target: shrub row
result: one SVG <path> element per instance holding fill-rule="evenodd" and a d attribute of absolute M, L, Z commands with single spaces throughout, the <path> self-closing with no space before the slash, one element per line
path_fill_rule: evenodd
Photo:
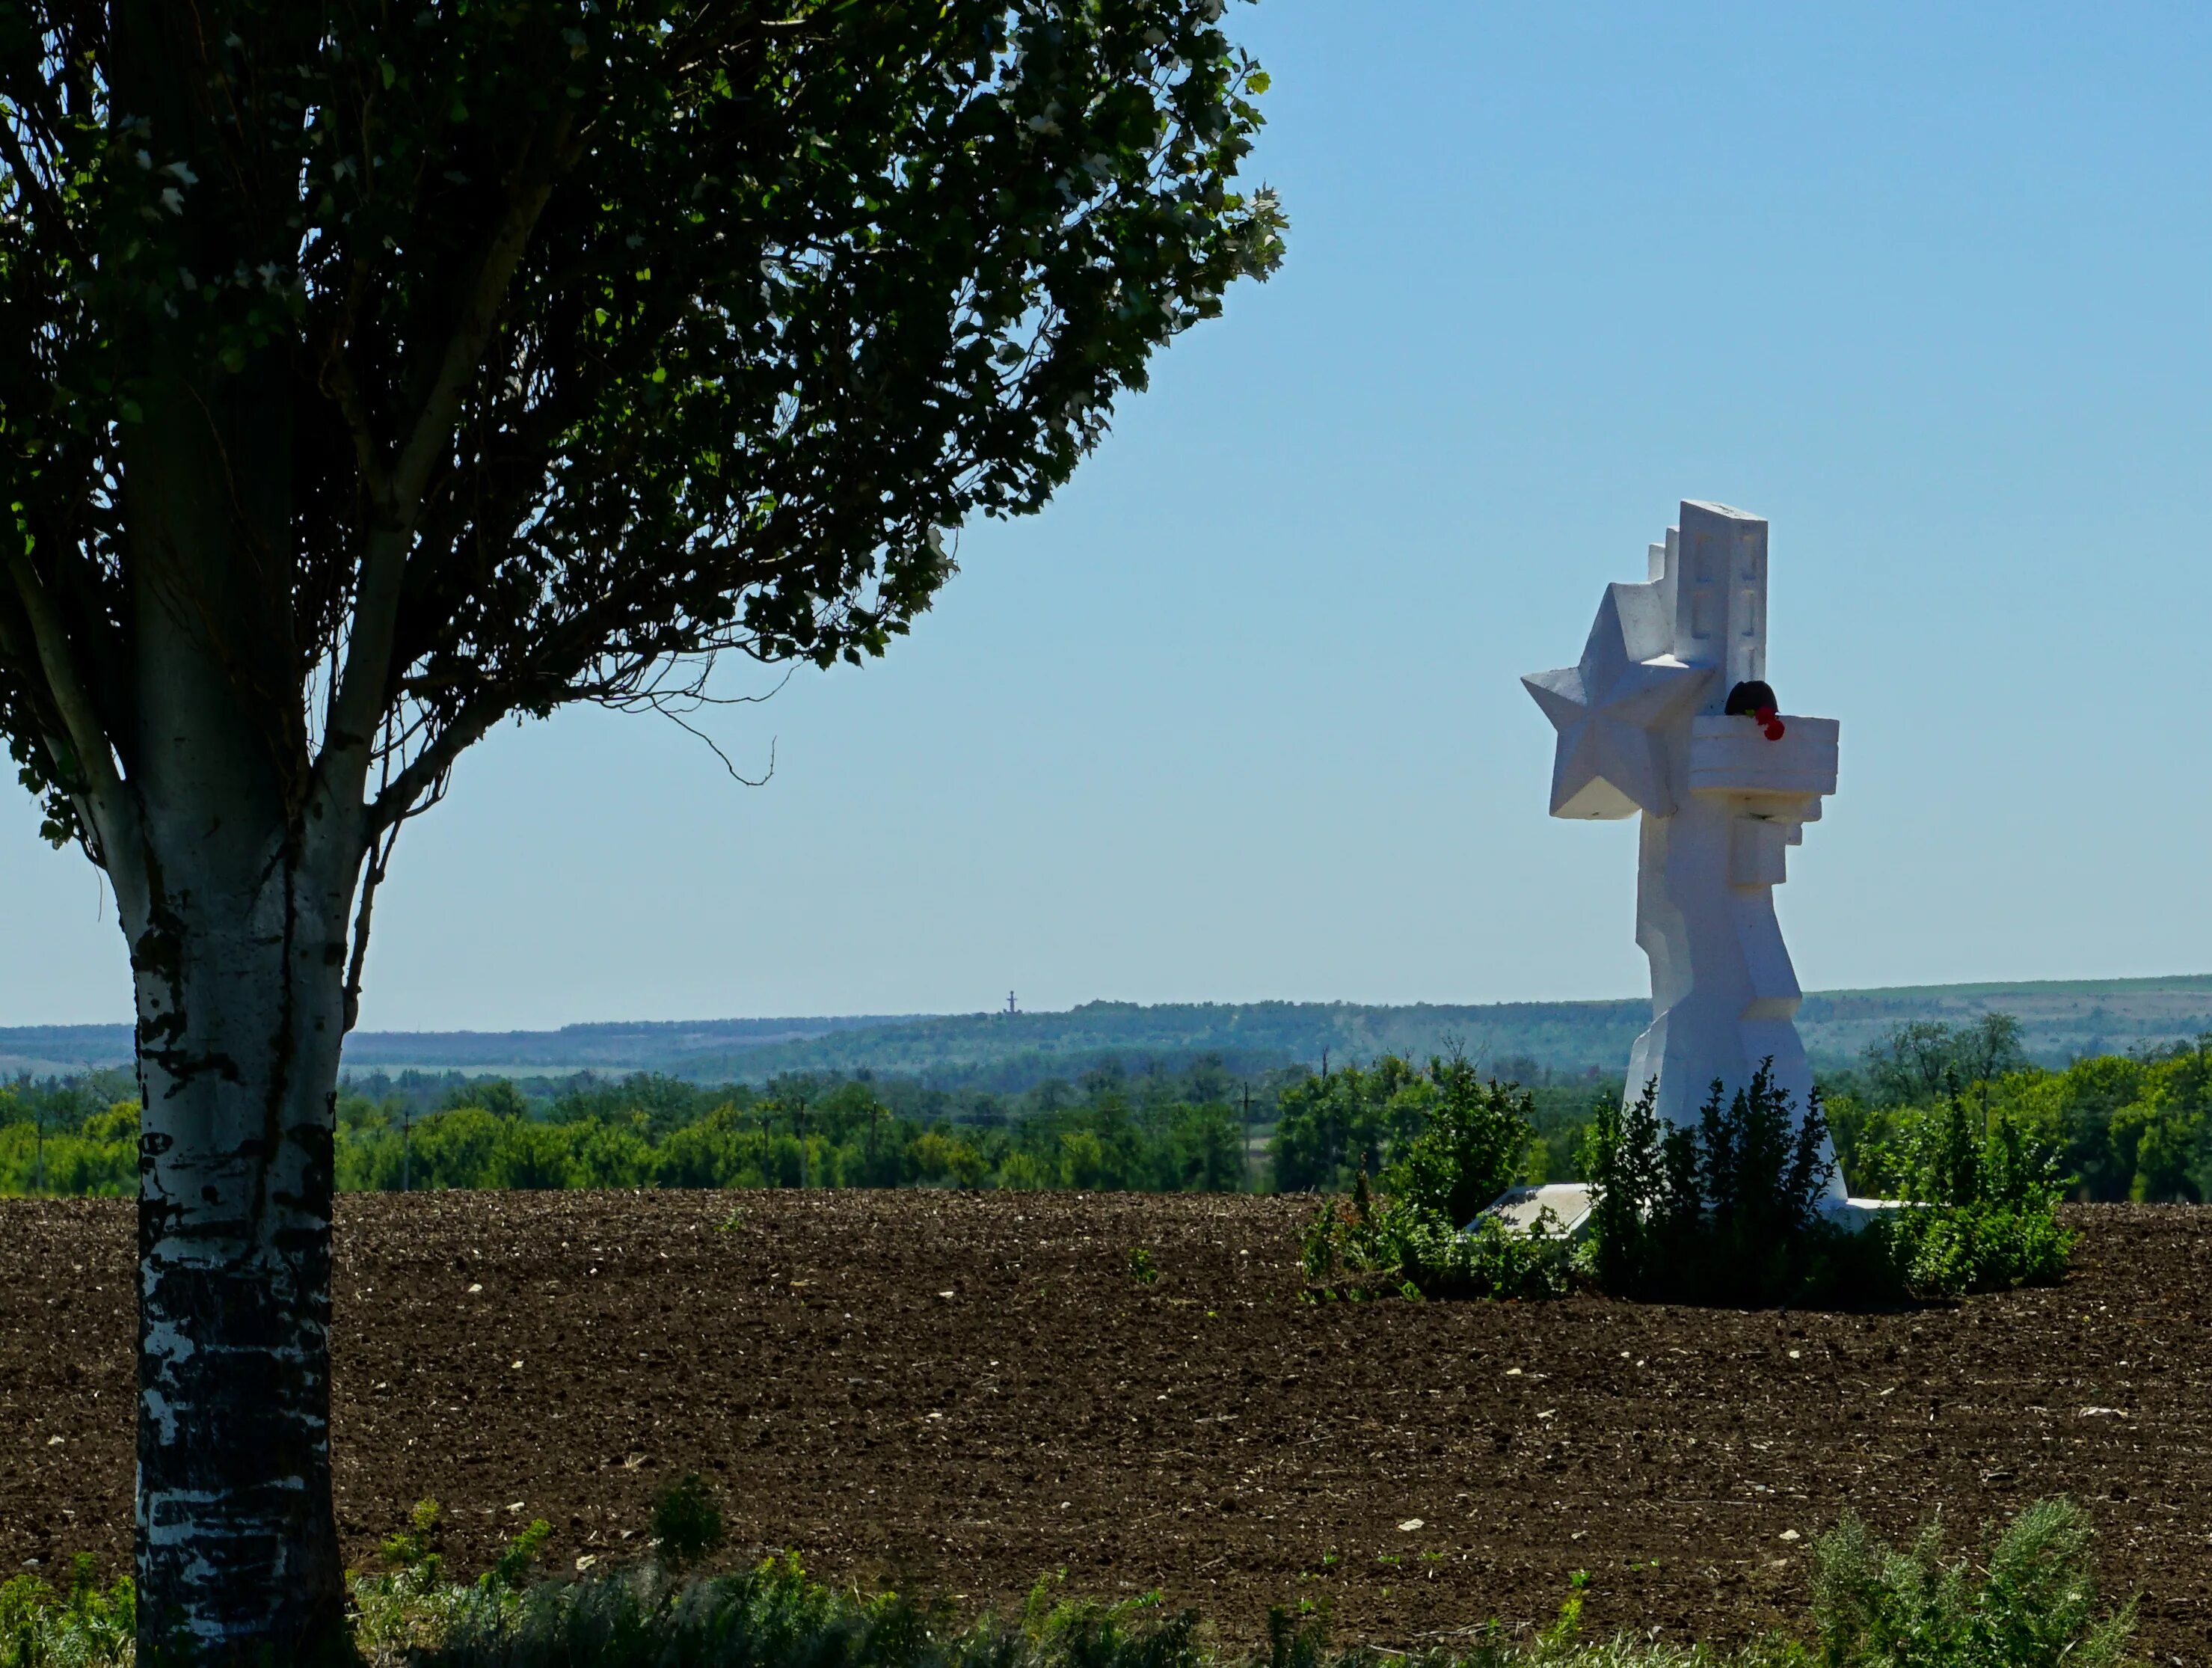
<path fill-rule="evenodd" d="M 1423 1081 L 1430 1091 L 1426 1122 L 1382 1172 L 1379 1198 L 1361 1172 L 1348 1204 L 1325 1201 L 1306 1233 L 1303 1260 L 1310 1293 L 1322 1298 L 1395 1293 L 1421 1296 L 1549 1297 L 1583 1284 L 1620 1297 L 1736 1304 L 1893 1302 L 1948 1297 L 2063 1278 L 2073 1239 L 2055 1216 L 2060 1190 L 2054 1154 L 2008 1117 L 1983 1121 L 1961 1097 L 1898 1129 L 1897 1166 L 1907 1205 L 1855 1230 L 1826 1210 L 1837 1174 L 1818 1090 L 1800 1110 L 1764 1066 L 1731 1095 L 1717 1081 L 1695 1126 L 1668 1126 L 1656 1115 L 1656 1083 L 1631 1101 L 1598 1105 L 1580 1157 L 1593 1205 L 1586 1238 L 1572 1247 L 1543 1220 L 1524 1234 L 1476 1212 L 1512 1183 L 1534 1134 L 1527 1100 L 1505 1086 L 1480 1083 L 1465 1063 L 1433 1061 Z"/>

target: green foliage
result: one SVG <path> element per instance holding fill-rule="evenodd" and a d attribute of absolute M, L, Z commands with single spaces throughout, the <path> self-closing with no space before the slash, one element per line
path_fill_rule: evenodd
<path fill-rule="evenodd" d="M 1065 1572 L 1039 1580 L 1012 1627 L 989 1617 L 962 1626 L 946 1610 L 899 1596 L 833 1589 L 809 1579 L 795 1557 L 773 1558 L 745 1572 L 674 1583 L 665 1578 L 673 1535 L 656 1507 L 661 1562 L 523 1586 L 546 1530 L 535 1523 L 477 1580 L 445 1581 L 434 1549 L 438 1513 L 427 1501 L 386 1547 L 398 1569 L 352 1580 L 355 1643 L 371 1668 L 635 1668 L 679 1663 L 697 1668 L 1378 1668 L 1398 1656 L 1328 1647 L 1327 1611 L 1271 1610 L 1262 1653 L 1244 1661 L 1202 1651 L 1195 1612 L 1167 1612 L 1155 1593 L 1106 1604 L 1065 1595 Z M 2135 1606 L 2103 1604 L 2094 1577 L 2087 1516 L 2063 1500 L 2041 1501 L 1985 1536 L 1978 1558 L 1948 1553 L 1934 1526 L 1895 1549 L 1850 1516 L 1814 1542 L 1810 1647 L 1777 1636 L 1729 1652 L 1626 1637 L 1585 1641 L 1581 1610 L 1589 1577 L 1577 1574 L 1554 1620 L 1531 1637 L 1481 1628 L 1457 1650 L 1417 1653 L 1414 1668 L 2130 1668 Z M 65 1593 L 27 1574 L 0 1586 L 0 1668 L 59 1668 L 131 1662 L 134 1616 L 131 1581 L 99 1586 L 91 1558 L 77 1558 Z"/>
<path fill-rule="evenodd" d="M 1822 1110 L 1817 1089 L 1802 1120 L 1763 1070 L 1725 1105 L 1717 1083 L 1696 1129 L 1662 1129 L 1655 1113 L 1653 1085 L 1633 1102 L 1599 1109 L 1584 1154 L 1595 1198 L 1585 1265 L 1602 1288 L 1625 1295 L 1726 1302 L 1882 1301 L 1938 1298 L 2063 1279 L 2075 1238 L 2057 1220 L 2055 1160 L 2010 1117 L 1997 1115 L 1985 1133 L 1963 1097 L 1893 1123 L 1890 1172 L 1908 1207 L 1885 1213 L 1868 1229 L 1849 1233 L 1821 1218 L 1817 1205 L 1831 1172 L 1819 1154 Z"/>
<path fill-rule="evenodd" d="M 1928 1105 L 1967 1087 L 1987 1085 L 2025 1064 L 2020 1020 L 2009 1014 L 1992 1011 L 1961 1026 L 1927 1020 L 1903 1022 L 1864 1050 L 1861 1062 L 1877 1105 Z"/>
<path fill-rule="evenodd" d="M 1157 1282 L 1159 1273 L 1153 1254 L 1148 1247 L 1137 1246 L 1131 1249 L 1128 1260 L 1130 1275 L 1138 1284 L 1149 1286 Z"/>
<path fill-rule="evenodd" d="M 522 1606 L 478 1604 L 445 1616 L 445 1634 L 412 1659 L 425 1668 L 611 1668 L 673 1661 L 698 1665 L 805 1662 L 828 1668 L 1210 1668 L 1228 1659 L 1200 1653 L 1194 1613 L 1165 1614 L 1154 1594 L 1109 1605 L 1060 1598 L 1065 1574 L 1038 1580 L 1015 1630 L 988 1619 L 964 1630 L 906 1599 L 835 1592 L 808 1580 L 793 1558 L 671 1592 L 622 1574 L 538 1588 Z M 1411 1659 L 1420 1668 L 2130 1668 L 2134 1606 L 2103 1606 L 2094 1579 L 2087 1518 L 2066 1501 L 2041 1501 L 1986 1537 L 1980 1560 L 1950 1556 L 1933 1528 L 1902 1550 L 1886 1545 L 1853 1517 L 1815 1541 L 1811 1647 L 1777 1636 L 1729 1652 L 1620 1637 L 1596 1642 L 1581 1638 L 1586 1574 L 1577 1573 L 1554 1621 L 1531 1637 L 1516 1640 L 1493 1626 L 1455 1653 L 1431 1650 Z M 1269 1613 L 1266 1647 L 1243 1668 L 1376 1668 L 1375 1653 L 1328 1647 L 1327 1611 L 1297 1615 L 1279 1607 Z"/>
<path fill-rule="evenodd" d="M 1097 1074 L 1079 1091 L 1054 1081 L 1024 1097 L 951 1096 L 906 1082 L 787 1080 L 763 1093 L 741 1085 L 712 1089 L 651 1076 L 571 1087 L 547 1102 L 526 1100 L 507 1083 L 459 1083 L 434 1108 L 413 1114 L 397 1093 L 380 1103 L 349 1094 L 340 1104 L 336 1165 L 342 1189 L 453 1188 L 947 1186 L 967 1188 L 1236 1191 L 1249 1185 L 1240 1115 L 1223 1102 L 1188 1098 L 1224 1086 L 1203 1077 L 1127 1079 L 1116 1072 Z"/>
<path fill-rule="evenodd" d="M 1280 1091 L 1271 1155 L 1278 1191 L 1339 1190 L 1350 1187 L 1355 1176 L 1372 1176 L 1380 1171 L 1393 1145 L 1420 1128 L 1431 1091 L 1415 1066 L 1398 1056 L 1384 1055 L 1370 1069 L 1354 1065 L 1322 1073 L 1291 1084 Z"/>
<path fill-rule="evenodd" d="M 453 1615 L 438 1641 L 408 1659 L 419 1668 L 640 1668 L 647 1664 L 680 1662 L 700 1668 L 762 1668 L 762 1665 L 807 1664 L 816 1668 L 1202 1668 L 1194 1640 L 1195 1616 L 1162 1614 L 1152 1599 L 1111 1604 L 1037 1602 L 1018 1634 L 989 1622 L 965 1630 L 951 1627 L 945 1615 L 890 1594 L 871 1597 L 830 1589 L 808 1579 L 795 1558 L 772 1559 L 744 1574 L 707 1578 L 672 1593 L 619 1572 L 593 1580 L 541 1586 L 520 1605 L 478 1605 Z"/>
<path fill-rule="evenodd" d="M 391 1569 L 381 1575 L 356 1577 L 351 1580 L 356 1641 L 370 1662 L 414 1663 L 421 1653 L 463 1627 L 502 1626 L 511 1622 L 520 1610 L 528 1579 L 552 1532 L 549 1522 L 537 1519 L 506 1545 L 492 1565 L 472 1583 L 455 1584 L 444 1580 L 444 1560 L 438 1549 L 441 1512 L 437 1501 L 426 1498 L 411 1509 L 408 1527 L 386 1538 L 380 1548 Z"/>
<path fill-rule="evenodd" d="M 133 1085 L 124 1073 L 96 1073 L 75 1080 L 35 1082 L 27 1078 L 0 1086 L 0 1193 L 121 1196 L 135 1194 L 137 1185 L 137 1105 Z"/>
<path fill-rule="evenodd" d="M 126 1576 L 104 1587 L 98 1581 L 96 1559 L 82 1554 L 72 1559 L 67 1590 L 58 1592 L 35 1574 L 18 1574 L 0 1586 L 0 1664 L 9 1668 L 84 1668 L 99 1664 L 127 1664 L 132 1661 L 136 1621 L 133 1585 Z"/>
<path fill-rule="evenodd" d="M 1731 1096 L 1716 1081 L 1694 1128 L 1663 1126 L 1656 1111 L 1656 1080 L 1632 1101 L 1599 1109 L 1583 1151 L 1583 1170 L 1594 1194 L 1587 1265 L 1602 1288 L 1620 1294 L 1702 1301 L 1780 1302 L 1838 1280 L 1837 1259 L 1849 1257 L 1842 1237 L 1822 1224 L 1818 1207 L 1834 1171 L 1822 1153 L 1826 1130 L 1817 1089 L 1801 1117 L 1791 1097 L 1774 1083 L 1767 1063 Z"/>
<path fill-rule="evenodd" d="M 1922 1207 L 1893 1212 L 1879 1226 L 1904 1287 L 1917 1296 L 1952 1297 L 1972 1292 L 2057 1283 L 2064 1275 L 2075 1236 L 2056 1218 L 2060 1190 L 2055 1150 L 2028 1134 L 2017 1117 L 2002 1111 L 1984 1123 L 1959 1095 L 1953 1095 L 1946 1105 L 1910 1117 L 1902 1127 L 1898 1164 L 1903 1195 Z"/>
<path fill-rule="evenodd" d="M 2075 1236 L 2056 1218 L 2062 1188 L 2056 1144 L 2037 1139 L 2010 1107 L 1984 1112 L 1955 1090 L 1936 1106 L 1895 1110 L 1879 1143 L 1866 1142 L 1868 1169 L 1880 1171 L 1888 1191 L 1922 1207 L 1894 1213 L 1879 1224 L 1896 1277 L 1906 1291 L 1921 1297 L 1954 1297 L 1973 1292 L 2057 1282 L 2064 1275 Z"/>
<path fill-rule="evenodd" d="M 435 1580 L 443 1562 L 438 1549 L 442 1508 L 434 1498 L 424 1498 L 411 1508 L 407 1527 L 391 1535 L 380 1544 L 380 1555 L 396 1571 L 410 1574 L 426 1573 L 428 1580 Z"/>
<path fill-rule="evenodd" d="M 1315 1300 L 1358 1300 L 1381 1296 L 1540 1300 L 1564 1294 L 1570 1285 L 1569 1249 L 1547 1211 L 1528 1233 L 1512 1232 L 1495 1220 L 1482 1217 L 1462 1230 L 1435 1211 L 1403 1200 L 1376 1200 L 1362 1176 L 1349 1201 L 1325 1200 L 1305 1231 L 1300 1255 L 1307 1295 Z"/>
<path fill-rule="evenodd" d="M 2092 1530 L 2086 1514 L 2066 1500 L 2050 1500 L 2022 1511 L 1991 1543 L 1978 1569 L 1967 1559 L 1947 1556 L 1940 1528 L 1931 1524 L 1905 1549 L 1882 1543 L 1860 1520 L 1850 1517 L 1816 1543 L 1814 1612 L 1823 1668 L 2124 1668 L 2134 1628 L 2133 1604 L 2109 1611 L 2100 1606 L 2089 1555 Z"/>
<path fill-rule="evenodd" d="M 677 1569 L 693 1564 L 722 1546 L 726 1532 L 722 1515 L 711 1491 L 696 1472 L 689 1472 L 656 1495 L 653 1503 L 649 1528 L 662 1561 Z"/>
<path fill-rule="evenodd" d="M 547 1519 L 534 1519 L 507 1543 L 488 1571 L 479 1578 L 479 1586 L 489 1594 L 520 1592 L 552 1531 Z"/>
<path fill-rule="evenodd" d="M 953 569 L 940 530 L 1038 508 L 1104 431 L 1116 395 L 1145 387 L 1151 354 L 1280 259 L 1285 222 L 1271 192 L 1236 189 L 1266 78 L 1219 29 L 1220 0 L 957 0 L 922 7 L 795 1 L 789 15 L 678 0 L 317 10 L 222 0 L 177 16 L 33 1 L 0 14 L 0 76 L 14 137 L 0 180 L 0 291 L 19 351 L 0 364 L 0 485 L 25 577 L 0 591 L 0 724 L 58 838 L 76 831 L 78 764 L 53 745 L 57 697 L 30 641 L 26 585 L 77 600 L 56 617 L 85 676 L 131 661 L 142 549 L 187 512 L 152 484 L 218 455 L 235 491 L 283 527 L 251 611 L 226 622 L 241 700 L 277 734 L 310 715 L 312 672 L 365 641 L 349 624 L 388 600 L 365 574 L 394 547 L 407 566 L 370 635 L 390 647 L 366 731 L 400 727 L 398 808 L 419 806 L 446 764 L 501 714 L 670 698 L 669 658 L 733 648 L 764 660 L 860 661 L 908 629 Z M 100 716 L 131 770 L 130 691 L 99 678 Z M 281 768 L 315 769 L 296 739 Z"/>
<path fill-rule="evenodd" d="M 1182 1076 L 1097 1072 L 1079 1088 L 1054 1080 L 1022 1096 L 933 1091 L 911 1082 L 788 1079 L 763 1092 L 742 1085 L 712 1087 L 643 1074 L 615 1082 L 583 1078 L 550 1094 L 499 1080 L 373 1079 L 376 1099 L 351 1088 L 339 1096 L 333 1158 L 341 1190 L 508 1189 L 903 1186 L 1233 1192 L 1250 1186 L 1242 1113 L 1220 1098 L 1229 1084 L 1202 1061 Z M 137 1189 L 137 1103 L 102 1099 L 119 1086 L 105 1074 L 0 1086 L 0 1192 L 127 1195 Z"/>
<path fill-rule="evenodd" d="M 2010 1118 L 2054 1159 L 2063 1191 L 2083 1201 L 2201 1202 L 2212 1197 L 2212 1036 L 2135 1054 L 2087 1056 L 2057 1071 L 2025 1064 L 2002 1043 L 2006 1015 L 1989 1015 L 1977 1026 L 1954 1028 L 1925 1022 L 1899 1026 L 1869 1050 L 1858 1077 L 1865 1092 L 1836 1098 L 1831 1114 L 1839 1155 L 1857 1193 L 1893 1195 L 1905 1190 L 1922 1160 L 1916 1146 L 1926 1121 L 1962 1100 L 1982 1126 Z"/>
<path fill-rule="evenodd" d="M 1533 1097 L 1515 1085 L 1484 1081 L 1474 1064 L 1460 1056 L 1432 1056 L 1425 1068 L 1387 1053 L 1365 1069 L 1355 1064 L 1295 1081 L 1279 1089 L 1271 1154 L 1278 1191 L 1344 1191 L 1360 1176 L 1382 1176 L 1388 1190 L 1462 1225 L 1521 1174 L 1534 1132 Z"/>
<path fill-rule="evenodd" d="M 1427 1075 L 1428 1095 L 1420 1108 L 1423 1122 L 1417 1132 L 1397 1145 L 1382 1180 L 1393 1197 L 1458 1227 L 1467 1225 L 1518 1177 L 1534 1135 L 1532 1099 L 1512 1086 L 1482 1081 L 1470 1061 L 1432 1059 Z"/>
<path fill-rule="evenodd" d="M 1477 1214 L 1517 1179 L 1534 1139 L 1531 1099 L 1513 1086 L 1483 1081 L 1464 1057 L 1433 1058 L 1424 1070 L 1387 1055 L 1370 1073 L 1353 1068 L 1285 1091 L 1276 1162 L 1319 1171 L 1329 1154 L 1358 1150 L 1349 1202 L 1325 1201 L 1306 1230 L 1301 1256 L 1309 1295 L 1324 1299 L 1394 1294 L 1427 1297 L 1541 1298 L 1566 1289 L 1565 1244 L 1540 1225 L 1532 1235 L 1516 1234 Z M 1387 1141 L 1380 1199 L 1370 1183 L 1370 1165 Z"/>
<path fill-rule="evenodd" d="M 1975 1292 L 2058 1283 L 2063 1279 L 2075 1240 L 2049 1208 L 2020 1209 L 1984 1205 L 1897 1211 L 1894 1220 L 1880 1225 L 1892 1244 L 1891 1257 L 1906 1290 L 1919 1297 L 1955 1297 Z"/>

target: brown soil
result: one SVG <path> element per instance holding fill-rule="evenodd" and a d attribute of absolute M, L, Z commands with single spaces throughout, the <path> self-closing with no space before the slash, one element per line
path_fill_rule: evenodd
<path fill-rule="evenodd" d="M 2078 1270 L 2066 1286 L 1905 1315 L 1745 1313 L 1607 1303 L 1303 1306 L 1295 1300 L 1299 1201 L 1025 1195 L 651 1193 L 349 1197 L 340 1211 L 334 1435 L 341 1529 L 357 1567 L 422 1495 L 446 1503 L 453 1564 L 474 1570 L 528 1518 L 551 1521 L 554 1568 L 635 1555 L 653 1490 L 695 1467 L 723 1491 L 737 1559 L 790 1546 L 817 1574 L 1006 1605 L 1041 1574 L 1065 1567 L 1068 1591 L 1109 1596 L 1156 1586 L 1249 1640 L 1271 1603 L 1331 1599 L 1340 1641 L 1439 1642 L 1491 1616 L 1519 1625 L 1547 1618 L 1578 1568 L 1590 1571 L 1589 1624 L 1729 1639 L 1803 1620 L 1809 1539 L 1848 1509 L 1899 1533 L 1936 1510 L 1961 1531 L 2045 1495 L 2071 1493 L 2094 1515 L 2108 1590 L 2143 1593 L 2144 1644 L 2160 1661 L 2212 1659 L 2212 1244 L 2195 1208 L 2085 1208 Z M 118 1569 L 128 1555 L 131 1466 L 131 1209 L 115 1202 L 0 1203 L 8 1273 L 0 1302 L 0 1571 L 88 1549 Z M 1152 1251 L 1161 1277 L 1141 1286 L 1128 1273 L 1133 1247 Z"/>

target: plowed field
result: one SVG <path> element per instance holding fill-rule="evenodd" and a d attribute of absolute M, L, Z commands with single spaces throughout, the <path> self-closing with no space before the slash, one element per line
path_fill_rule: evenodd
<path fill-rule="evenodd" d="M 2064 1288 L 1903 1314 L 1748 1313 L 1607 1303 L 1307 1306 L 1295 1300 L 1298 1201 L 1030 1195 L 669 1193 L 349 1197 L 340 1211 L 335 1433 L 342 1530 L 357 1565 L 421 1495 L 446 1503 L 453 1563 L 471 1570 L 527 1518 L 550 1519 L 556 1568 L 635 1554 L 652 1491 L 690 1467 L 721 1488 L 739 1558 L 789 1546 L 819 1574 L 1003 1604 L 1043 1572 L 1065 1568 L 1068 1590 L 1109 1595 L 1158 1586 L 1249 1639 L 1272 1602 L 1331 1598 L 1340 1641 L 1441 1641 L 1489 1616 L 1525 1624 L 1548 1617 L 1577 1568 L 1591 1571 L 1590 1623 L 1729 1639 L 1802 1618 L 1809 1538 L 1848 1508 L 1899 1533 L 1936 1510 L 1962 1529 L 2046 1494 L 2072 1493 L 2094 1514 L 2110 1589 L 2144 1593 L 2145 1644 L 2160 1660 L 2212 1661 L 2212 1217 L 2187 1208 L 2090 1208 L 2076 1274 Z M 131 1434 L 131 1215 L 121 1203 L 0 1202 L 0 1569 L 88 1549 L 119 1569 L 127 1556 Z M 1160 1270 L 1150 1285 L 1128 1272 L 1139 1245 Z"/>

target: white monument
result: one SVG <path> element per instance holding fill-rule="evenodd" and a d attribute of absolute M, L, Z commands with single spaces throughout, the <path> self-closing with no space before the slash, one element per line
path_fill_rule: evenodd
<path fill-rule="evenodd" d="M 1650 549 L 1647 581 L 1609 585 L 1578 665 L 1522 679 L 1558 732 L 1550 804 L 1554 817 L 1612 819 L 1642 814 L 1636 937 L 1651 963 L 1654 1018 L 1631 1052 L 1626 1093 L 1634 1098 L 1656 1077 L 1658 1115 L 1673 1124 L 1694 1124 L 1717 1078 L 1732 1095 L 1770 1058 L 1774 1081 L 1803 1109 L 1814 1081 L 1794 1021 L 1802 996 L 1775 916 L 1771 889 L 1786 880 L 1786 855 L 1836 785 L 1838 722 L 1777 713 L 1766 679 L 1767 522 L 1718 503 L 1682 502 L 1680 526 Z M 1845 1207 L 1841 1174 L 1830 1184 L 1833 1208 Z"/>

